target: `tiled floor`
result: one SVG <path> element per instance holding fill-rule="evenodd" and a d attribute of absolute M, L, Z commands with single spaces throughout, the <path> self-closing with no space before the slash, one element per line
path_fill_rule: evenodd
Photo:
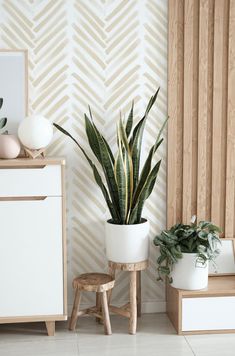
<path fill-rule="evenodd" d="M 79 328 L 74 332 L 67 331 L 67 324 L 62 322 L 57 324 L 55 337 L 47 337 L 45 333 L 45 327 L 43 323 L 11 325 L 0 325 L 0 356 L 86 356 L 174 356 L 235 356 L 235 334 L 186 336 L 177 336 L 170 322 L 165 314 L 144 314 L 138 321 L 138 333 L 134 336 L 127 333 L 128 324 L 127 320 L 117 316 L 111 316 L 113 335 L 109 336 L 103 335 L 103 326 L 95 323 L 93 318 L 81 318 L 79 322 Z"/>

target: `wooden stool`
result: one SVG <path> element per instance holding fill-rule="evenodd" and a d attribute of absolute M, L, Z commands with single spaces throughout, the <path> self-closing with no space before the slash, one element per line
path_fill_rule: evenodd
<path fill-rule="evenodd" d="M 76 289 L 74 302 L 69 327 L 70 330 L 75 330 L 76 325 L 78 317 L 87 314 L 91 314 L 95 316 L 97 321 L 101 319 L 103 320 L 105 332 L 108 335 L 112 334 L 109 313 L 107 298 L 107 294 L 106 292 L 111 290 L 114 286 L 115 280 L 109 275 L 101 273 L 86 273 L 88 274 L 83 274 L 73 280 L 73 288 Z M 79 306 L 81 298 L 81 291 L 85 291 L 96 292 L 96 306 L 83 310 L 79 310 Z"/>
<path fill-rule="evenodd" d="M 136 334 L 137 320 L 137 316 L 141 316 L 141 271 L 148 267 L 148 260 L 137 263 L 116 263 L 109 260 L 109 272 L 113 279 L 115 278 L 115 270 L 128 271 L 130 272 L 130 301 L 125 305 L 121 307 L 118 307 L 110 305 L 109 310 L 115 313 L 125 317 L 129 318 L 129 334 Z M 111 290 L 108 295 L 109 303 L 111 298 Z"/>

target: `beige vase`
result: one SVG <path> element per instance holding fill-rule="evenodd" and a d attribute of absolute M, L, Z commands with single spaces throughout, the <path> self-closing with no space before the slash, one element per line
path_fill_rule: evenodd
<path fill-rule="evenodd" d="M 13 159 L 17 157 L 19 155 L 21 148 L 20 142 L 16 135 L 1 134 L 0 137 L 0 158 L 3 159 Z"/>

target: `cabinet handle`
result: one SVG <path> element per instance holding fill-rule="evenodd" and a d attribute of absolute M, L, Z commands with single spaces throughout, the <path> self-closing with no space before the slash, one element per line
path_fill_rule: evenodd
<path fill-rule="evenodd" d="M 36 165 L 38 166 L 30 165 L 25 166 L 23 165 L 12 166 L 8 166 L 6 165 L 7 166 L 2 165 L 1 167 L 0 165 L 0 169 L 42 169 L 46 167 L 46 165 Z"/>
<path fill-rule="evenodd" d="M 26 196 L 22 197 L 22 196 L 20 197 L 14 196 L 12 197 L 0 197 L 0 201 L 39 201 L 37 200 L 42 201 L 44 200 L 48 197 L 46 196 Z"/>

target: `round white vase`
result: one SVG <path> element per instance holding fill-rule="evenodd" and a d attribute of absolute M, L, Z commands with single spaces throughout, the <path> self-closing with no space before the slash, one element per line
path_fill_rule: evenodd
<path fill-rule="evenodd" d="M 171 286 L 178 289 L 191 290 L 197 290 L 206 288 L 208 284 L 208 260 L 204 265 L 198 258 L 197 253 L 183 253 L 183 258 L 179 259 L 177 263 L 174 264 L 172 269 L 171 276 L 173 280 Z"/>
<path fill-rule="evenodd" d="M 143 261 L 149 259 L 149 223 L 146 219 L 142 223 L 130 225 L 124 225 L 112 224 L 109 219 L 105 224 L 105 233 L 106 255 L 109 261 L 120 263 L 135 263 Z"/>
<path fill-rule="evenodd" d="M 20 153 L 21 147 L 20 142 L 16 135 L 8 134 L 1 134 L 0 137 L 0 158 L 3 159 L 12 159 L 17 158 Z"/>
<path fill-rule="evenodd" d="M 36 150 L 47 147 L 51 141 L 53 137 L 53 127 L 49 120 L 39 115 L 36 115 L 31 117 L 26 117 L 20 124 L 18 130 L 18 135 L 20 140 L 25 147 L 29 149 Z"/>

